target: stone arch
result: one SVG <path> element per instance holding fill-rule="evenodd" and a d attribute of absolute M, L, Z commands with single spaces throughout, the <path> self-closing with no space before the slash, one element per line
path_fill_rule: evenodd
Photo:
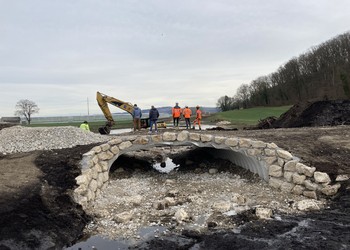
<path fill-rule="evenodd" d="M 287 151 L 280 148 L 275 144 L 244 138 L 217 136 L 209 134 L 195 133 L 191 133 L 187 131 L 183 131 L 179 133 L 174 133 L 166 132 L 162 134 L 139 136 L 132 136 L 122 139 L 114 139 L 93 148 L 88 152 L 84 154 L 81 163 L 81 174 L 76 179 L 78 187 L 74 191 L 74 197 L 75 201 L 83 206 L 92 201 L 100 194 L 101 190 L 105 188 L 108 183 L 110 167 L 117 158 L 125 153 L 156 146 L 173 145 L 179 146 L 186 145 L 194 145 L 199 147 L 220 149 L 215 152 L 215 157 L 226 159 L 257 174 L 271 186 L 279 189 L 285 192 L 290 192 L 316 199 L 319 193 L 323 193 L 329 195 L 333 195 L 338 191 L 340 184 L 332 185 L 328 185 L 331 180 L 327 174 L 319 172 L 313 167 L 309 167 L 301 163 L 299 159 Z"/>

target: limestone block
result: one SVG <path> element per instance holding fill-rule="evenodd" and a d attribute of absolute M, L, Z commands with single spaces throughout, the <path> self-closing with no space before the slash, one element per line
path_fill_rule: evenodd
<path fill-rule="evenodd" d="M 328 174 L 323 172 L 315 171 L 314 174 L 315 181 L 318 183 L 329 183 L 331 180 Z"/>
<path fill-rule="evenodd" d="M 264 152 L 266 156 L 275 156 L 276 154 L 276 150 L 274 149 L 270 149 L 266 148 L 265 150 L 264 148 Z"/>
<path fill-rule="evenodd" d="M 251 146 L 254 148 L 265 148 L 266 147 L 266 143 L 261 141 L 251 141 Z"/>
<path fill-rule="evenodd" d="M 305 189 L 306 188 L 300 185 L 295 185 L 293 189 L 292 188 L 292 193 L 298 195 L 302 195 Z"/>
<path fill-rule="evenodd" d="M 292 180 L 294 184 L 299 184 L 299 185 L 303 184 L 306 179 L 306 176 L 304 175 L 300 175 L 296 173 L 295 172 L 292 176 Z"/>
<path fill-rule="evenodd" d="M 98 158 L 103 161 L 105 160 L 109 160 L 113 158 L 114 156 L 114 154 L 109 151 L 104 151 L 98 154 Z"/>
<path fill-rule="evenodd" d="M 246 202 L 246 198 L 243 196 L 239 194 L 235 193 L 236 194 L 233 194 L 232 200 L 233 202 L 238 204 L 241 205 L 245 204 Z"/>
<path fill-rule="evenodd" d="M 309 167 L 303 164 L 298 162 L 297 164 L 296 162 L 296 171 L 300 174 L 304 174 L 305 176 L 312 177 L 316 169 L 315 167 Z"/>
<path fill-rule="evenodd" d="M 200 141 L 200 134 L 198 133 L 190 133 L 189 136 L 190 140 L 196 141 Z"/>
<path fill-rule="evenodd" d="M 261 149 L 252 148 L 247 150 L 248 155 L 255 156 L 261 156 L 262 152 Z"/>
<path fill-rule="evenodd" d="M 187 131 L 184 131 L 180 132 L 177 136 L 177 140 L 180 141 L 185 141 L 187 140 L 189 136 L 189 132 Z"/>
<path fill-rule="evenodd" d="M 139 137 L 135 139 L 133 143 L 136 144 L 138 144 L 145 145 L 149 143 L 149 138 L 146 136 L 139 136 Z"/>
<path fill-rule="evenodd" d="M 318 184 L 313 182 L 309 180 L 305 180 L 304 183 L 304 185 L 308 190 L 315 191 L 319 188 Z"/>
<path fill-rule="evenodd" d="M 125 223 L 131 220 L 133 216 L 134 215 L 130 212 L 125 212 L 127 211 L 120 213 L 115 215 L 113 219 L 116 223 Z"/>
<path fill-rule="evenodd" d="M 280 188 L 281 190 L 281 191 L 289 193 L 292 192 L 292 191 L 295 186 L 295 184 L 287 182 L 283 182 L 283 183 Z"/>
<path fill-rule="evenodd" d="M 95 155 L 95 151 L 91 150 L 83 154 L 83 158 L 87 157 L 88 158 L 93 157 Z"/>
<path fill-rule="evenodd" d="M 282 167 L 281 167 L 277 165 L 271 165 L 269 168 L 269 175 L 275 177 L 281 177 L 283 176 Z"/>
<path fill-rule="evenodd" d="M 103 172 L 102 166 L 101 165 L 97 163 L 94 168 L 95 169 L 96 169 L 98 173 Z"/>
<path fill-rule="evenodd" d="M 328 196 L 335 195 L 338 191 L 341 186 L 339 183 L 338 184 L 332 185 L 328 185 L 325 187 L 321 189 L 321 192 L 326 195 Z"/>
<path fill-rule="evenodd" d="M 229 211 L 231 207 L 231 203 L 228 201 L 216 201 L 218 202 L 214 202 L 212 206 L 212 209 L 219 212 L 225 212 Z"/>
<path fill-rule="evenodd" d="M 119 144 L 119 149 L 122 150 L 126 149 L 132 146 L 132 143 L 129 141 L 125 141 Z"/>
<path fill-rule="evenodd" d="M 317 199 L 317 195 L 315 191 L 304 191 L 303 194 L 304 196 L 309 198 L 316 199 Z"/>
<path fill-rule="evenodd" d="M 274 143 L 268 143 L 267 146 L 267 148 L 272 149 L 276 149 L 279 147 Z"/>
<path fill-rule="evenodd" d="M 182 208 L 178 209 L 175 213 L 175 216 L 174 216 L 177 222 L 180 223 L 183 221 L 189 220 L 188 219 L 189 217 L 186 211 Z"/>
<path fill-rule="evenodd" d="M 265 157 L 263 158 L 265 162 L 269 165 L 270 165 L 274 164 L 277 160 L 277 158 L 275 157 Z"/>
<path fill-rule="evenodd" d="M 94 200 L 95 196 L 95 192 L 94 192 L 89 189 L 88 190 L 86 197 L 88 201 L 90 201 Z"/>
<path fill-rule="evenodd" d="M 101 190 L 99 189 L 97 189 L 95 193 L 95 197 L 97 198 L 100 197 L 101 194 Z"/>
<path fill-rule="evenodd" d="M 101 166 L 104 172 L 108 170 L 108 162 L 106 161 L 100 161 L 99 163 Z"/>
<path fill-rule="evenodd" d="M 97 190 L 98 185 L 96 180 L 94 179 L 92 180 L 91 181 L 88 187 L 89 187 L 90 190 L 94 192 Z"/>
<path fill-rule="evenodd" d="M 85 196 L 87 193 L 87 187 L 86 185 L 82 185 L 80 186 L 74 190 L 74 193 L 78 194 L 82 196 Z"/>
<path fill-rule="evenodd" d="M 98 172 L 97 168 L 92 168 L 90 172 L 91 179 L 97 179 L 98 173 Z"/>
<path fill-rule="evenodd" d="M 204 142 L 208 142 L 212 141 L 213 137 L 212 135 L 206 134 L 201 134 L 201 141 Z"/>
<path fill-rule="evenodd" d="M 100 146 L 96 146 L 92 148 L 91 151 L 92 152 L 97 153 L 101 152 L 101 147 Z"/>
<path fill-rule="evenodd" d="M 88 183 L 88 181 L 89 181 L 85 175 L 81 175 L 75 178 L 77 185 L 80 185 Z"/>
<path fill-rule="evenodd" d="M 163 134 L 163 140 L 166 141 L 174 141 L 178 138 L 177 137 L 176 133 L 166 132 L 164 133 Z"/>
<path fill-rule="evenodd" d="M 282 158 L 278 158 L 278 165 L 282 167 L 284 166 L 285 162 Z"/>
<path fill-rule="evenodd" d="M 110 145 L 107 143 L 100 145 L 102 151 L 106 151 L 110 149 Z"/>
<path fill-rule="evenodd" d="M 238 146 L 239 140 L 238 142 L 238 138 L 228 138 L 227 140 L 226 138 L 225 145 L 226 145 L 231 147 Z"/>
<path fill-rule="evenodd" d="M 109 178 L 109 173 L 108 172 L 104 172 L 103 175 L 103 180 L 105 184 L 108 180 Z"/>
<path fill-rule="evenodd" d="M 111 147 L 110 150 L 114 155 L 118 155 L 120 151 L 118 147 L 118 146 L 115 145 Z"/>
<path fill-rule="evenodd" d="M 258 207 L 257 209 L 256 207 L 256 213 L 255 213 L 258 218 L 261 219 L 267 219 L 271 218 L 271 217 L 273 214 L 271 209 L 269 208 Z"/>
<path fill-rule="evenodd" d="M 284 169 L 285 171 L 296 172 L 296 164 L 299 162 L 296 160 L 290 160 L 292 161 L 287 161 L 284 166 Z"/>
<path fill-rule="evenodd" d="M 278 156 L 283 159 L 286 160 L 292 160 L 293 158 L 293 157 L 290 152 L 280 149 L 277 149 L 276 151 Z"/>
<path fill-rule="evenodd" d="M 152 141 L 155 142 L 162 142 L 163 138 L 162 140 L 162 135 L 158 134 L 159 135 L 151 135 Z"/>
<path fill-rule="evenodd" d="M 269 185 L 275 188 L 280 189 L 281 185 L 283 184 L 283 180 L 277 178 L 271 177 L 270 177 L 269 181 Z"/>
<path fill-rule="evenodd" d="M 120 144 L 122 141 L 120 138 L 116 138 L 111 140 L 108 142 L 111 146 L 112 146 Z"/>
<path fill-rule="evenodd" d="M 174 198 L 172 197 L 166 197 L 165 196 L 164 201 L 168 206 L 175 206 L 176 204 L 176 202 Z"/>
<path fill-rule="evenodd" d="M 142 202 L 143 199 L 141 195 L 135 195 L 128 198 L 128 203 L 132 204 L 134 206 L 139 206 L 143 203 Z"/>
<path fill-rule="evenodd" d="M 292 177 L 294 173 L 293 172 L 285 171 L 284 172 L 284 177 L 286 181 L 290 182 L 294 181 L 292 179 Z"/>
<path fill-rule="evenodd" d="M 223 137 L 217 136 L 214 138 L 214 142 L 218 144 L 221 144 L 225 142 L 226 138 L 227 137 Z"/>
<path fill-rule="evenodd" d="M 312 200 L 308 199 L 306 200 L 302 200 L 297 202 L 296 205 L 297 209 L 301 211 L 309 211 L 320 210 L 321 208 L 319 204 L 316 200 Z"/>
<path fill-rule="evenodd" d="M 350 179 L 349 175 L 345 174 L 343 175 L 337 175 L 336 180 L 338 182 L 346 181 Z"/>
<path fill-rule="evenodd" d="M 252 141 L 253 140 L 242 138 L 239 140 L 239 146 L 242 148 L 247 148 L 251 147 Z"/>
<path fill-rule="evenodd" d="M 92 161 L 95 165 L 96 164 L 99 162 L 99 158 L 98 155 L 100 154 L 95 155 L 92 159 Z M 102 152 L 102 151 L 101 150 L 101 152 Z"/>
<path fill-rule="evenodd" d="M 99 173 L 96 182 L 97 180 L 97 187 L 100 188 L 103 186 L 104 182 L 104 173 L 100 172 L 102 173 Z"/>
<path fill-rule="evenodd" d="M 86 204 L 88 201 L 87 197 L 79 195 L 74 194 L 73 199 L 74 197 L 75 202 L 76 202 L 81 205 Z"/>

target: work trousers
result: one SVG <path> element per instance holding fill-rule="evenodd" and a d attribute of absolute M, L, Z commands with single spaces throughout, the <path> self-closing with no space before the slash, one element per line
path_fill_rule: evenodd
<path fill-rule="evenodd" d="M 139 130 L 140 132 L 141 126 L 141 119 L 139 118 L 134 118 L 134 131 Z"/>

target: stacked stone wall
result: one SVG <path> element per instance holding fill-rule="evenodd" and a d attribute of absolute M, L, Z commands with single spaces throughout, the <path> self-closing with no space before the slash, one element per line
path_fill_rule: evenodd
<path fill-rule="evenodd" d="M 246 138 L 215 136 L 210 134 L 192 133 L 185 131 L 178 133 L 174 133 L 166 132 L 162 134 L 142 136 L 137 136 L 123 137 L 123 139 L 114 139 L 108 142 L 93 148 L 88 152 L 84 154 L 81 163 L 81 175 L 76 178 L 77 187 L 74 192 L 74 198 L 76 202 L 84 206 L 95 199 L 106 186 L 108 184 L 110 167 L 119 156 L 127 152 L 163 145 L 195 145 L 199 147 L 222 149 L 214 152 L 219 157 L 226 158 L 238 165 L 258 174 L 263 179 L 267 181 L 269 185 L 282 191 L 302 195 L 311 198 L 316 199 L 321 195 L 331 196 L 337 193 L 340 186 L 340 182 L 333 182 L 327 173 L 319 172 L 313 167 L 306 166 L 296 157 L 289 152 L 282 149 L 273 143 L 267 143 Z"/>

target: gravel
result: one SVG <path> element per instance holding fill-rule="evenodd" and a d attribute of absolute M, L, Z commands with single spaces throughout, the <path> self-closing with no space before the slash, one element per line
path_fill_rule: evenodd
<path fill-rule="evenodd" d="M 37 128 L 17 126 L 10 127 L 0 130 L 0 153 L 4 154 L 8 154 L 33 151 L 38 150 L 47 150 L 67 148 L 71 148 L 77 145 L 85 145 L 102 142 L 112 139 L 110 136 L 96 134 L 88 131 L 84 131 L 79 128 L 71 126 L 53 127 L 37 127 Z"/>

